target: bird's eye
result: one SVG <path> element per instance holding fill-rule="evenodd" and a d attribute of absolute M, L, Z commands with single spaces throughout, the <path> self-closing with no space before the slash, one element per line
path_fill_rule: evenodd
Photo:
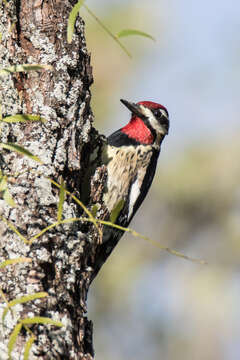
<path fill-rule="evenodd" d="M 155 117 L 157 117 L 161 116 L 161 115 L 158 109 L 157 110 L 153 110 L 153 113 Z"/>
<path fill-rule="evenodd" d="M 164 116 L 164 117 L 168 118 L 168 116 L 167 112 L 163 109 L 156 109 L 152 111 L 154 112 L 153 113 L 156 118 L 160 118 Z"/>

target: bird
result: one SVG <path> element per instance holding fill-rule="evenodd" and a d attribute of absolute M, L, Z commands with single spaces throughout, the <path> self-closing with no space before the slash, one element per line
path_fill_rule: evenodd
<path fill-rule="evenodd" d="M 127 228 L 146 196 L 152 183 L 155 173 L 158 159 L 162 142 L 169 130 L 169 115 L 166 107 L 158 103 L 150 101 L 140 101 L 136 103 L 121 99 L 122 104 L 126 106 L 131 113 L 130 121 L 126 125 L 114 132 L 107 138 L 107 142 L 102 154 L 102 163 L 106 165 L 107 176 L 106 183 L 103 190 L 102 199 L 104 205 L 110 215 L 114 213 L 114 223 Z M 102 266 L 117 244 L 125 231 L 108 226 L 104 227 L 102 242 L 97 248 L 96 259 L 94 267 L 93 278 L 96 276 Z"/>

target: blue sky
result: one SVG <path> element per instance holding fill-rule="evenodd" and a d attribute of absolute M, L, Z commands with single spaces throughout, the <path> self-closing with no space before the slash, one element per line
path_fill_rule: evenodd
<path fill-rule="evenodd" d="M 122 126 L 125 113 L 118 101 L 123 95 L 126 99 L 133 100 L 151 99 L 166 105 L 170 112 L 171 127 L 168 142 L 169 151 L 178 147 L 178 151 L 187 144 L 197 141 L 211 142 L 223 137 L 229 136 L 239 130 L 239 113 L 240 53 L 240 1 L 208 1 L 204 0 L 200 2 L 183 0 L 136 2 L 132 0 L 126 3 L 146 9 L 146 22 L 142 22 L 142 30 L 149 32 L 157 39 L 156 44 L 141 38 L 135 40 L 141 42 L 144 48 L 144 56 L 140 62 L 132 61 L 132 72 L 122 82 L 122 87 L 118 93 L 113 94 L 113 100 L 116 104 L 116 128 Z M 100 16 L 114 4 L 121 4 L 124 8 L 124 1 L 101 1 L 93 0 L 88 3 Z M 128 27 L 135 28 L 135 23 L 130 23 Z M 106 130 L 109 134 L 112 130 L 112 122 L 111 128 Z"/>

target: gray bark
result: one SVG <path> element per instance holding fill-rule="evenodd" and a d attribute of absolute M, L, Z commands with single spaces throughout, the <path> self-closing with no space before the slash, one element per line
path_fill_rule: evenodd
<path fill-rule="evenodd" d="M 43 165 L 13 152 L 2 150 L 0 160 L 1 169 L 8 177 L 10 191 L 17 205 L 11 208 L 4 200 L 0 200 L 0 215 L 12 223 L 22 235 L 29 239 L 57 220 L 57 207 L 59 199 L 59 190 L 51 184 L 48 177 L 59 183 L 63 179 L 67 189 L 86 202 L 89 202 L 89 190 L 96 195 L 95 201 L 99 201 L 97 187 L 101 194 L 104 167 L 97 172 L 90 188 L 89 181 L 89 156 L 95 150 L 97 163 L 102 143 L 102 139 L 92 127 L 93 116 L 90 107 L 90 86 L 93 81 L 89 55 L 86 48 L 83 20 L 78 17 L 72 44 L 68 44 L 66 40 L 67 19 L 75 1 L 59 0 L 42 1 L 16 0 L 2 3 L 0 17 L 0 31 L 2 35 L 0 46 L 1 67 L 27 63 L 47 64 L 53 66 L 53 71 L 47 70 L 15 73 L 1 78 L 2 111 L 3 116 L 22 113 L 40 115 L 46 119 L 45 123 L 36 122 L 9 124 L 1 123 L 1 142 L 13 142 L 25 147 L 41 159 Z M 0 219 L 0 262 L 10 258 L 28 257 L 32 261 L 1 268 L 0 286 L 8 302 L 24 295 L 44 291 L 48 293 L 47 297 L 15 306 L 11 314 L 10 310 L 0 331 L 0 359 L 7 359 L 7 345 L 11 333 L 18 320 L 39 315 L 63 322 L 64 327 L 34 324 L 29 327 L 36 337 L 30 353 L 30 359 L 93 359 L 92 324 L 85 316 L 87 294 L 95 261 L 98 233 L 92 225 L 86 223 L 74 222 L 54 227 L 38 238 L 30 245 L 25 243 L 4 221 Z M 64 202 L 63 213 L 64 218 L 79 217 L 83 210 L 68 196 Z M 13 360 L 22 358 L 25 344 L 30 335 L 23 329 L 18 336 L 12 355 Z M 6 306 L 2 298 L 1 310 Z"/>

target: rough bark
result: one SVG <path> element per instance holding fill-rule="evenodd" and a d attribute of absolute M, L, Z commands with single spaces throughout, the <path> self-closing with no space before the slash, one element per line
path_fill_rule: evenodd
<path fill-rule="evenodd" d="M 1 123 L 1 141 L 17 143 L 39 156 L 44 164 L 39 164 L 16 153 L 2 150 L 0 159 L 1 169 L 8 177 L 10 191 L 17 205 L 13 207 L 8 206 L 4 200 L 0 200 L 0 215 L 7 220 L 8 224 L 1 218 L 0 260 L 23 257 L 32 261 L 1 268 L 0 287 L 8 302 L 25 295 L 44 291 L 48 293 L 47 297 L 14 306 L 12 312 L 8 312 L 0 333 L 0 348 L 1 360 L 7 358 L 7 346 L 11 332 L 18 321 L 25 318 L 36 316 L 48 317 L 64 324 L 62 328 L 50 325 L 35 324 L 28 327 L 36 337 L 30 353 L 30 359 L 93 359 L 92 324 L 86 317 L 86 299 L 95 259 L 97 243 L 97 231 L 87 223 L 73 222 L 55 227 L 49 230 L 30 244 L 24 243 L 9 225 L 10 222 L 28 240 L 50 224 L 56 222 L 59 197 L 59 190 L 50 183 L 49 177 L 59 183 L 63 179 L 68 190 L 87 203 L 89 198 L 89 156 L 95 149 L 97 161 L 102 139 L 92 127 L 93 118 L 90 107 L 90 86 L 93 81 L 89 55 L 86 48 L 83 20 L 78 17 L 72 44 L 68 44 L 66 40 L 67 19 L 75 1 L 59 0 L 42 1 L 16 0 L 1 3 L 0 23 L 2 38 L 0 45 L 1 67 L 6 67 L 17 64 L 47 64 L 53 66 L 53 71 L 46 70 L 14 73 L 1 79 L 2 107 L 3 116 L 22 113 L 40 115 L 46 119 L 46 123 L 34 122 L 9 124 Z M 19 334 L 11 356 L 14 360 L 22 357 L 25 345 L 30 333 L 23 328 Z M 84 211 L 68 196 L 64 203 L 63 218 L 79 217 Z M 97 188 L 101 189 L 104 172 L 104 167 L 96 173 L 91 186 L 98 202 Z M 6 305 L 2 298 L 2 310 Z"/>

